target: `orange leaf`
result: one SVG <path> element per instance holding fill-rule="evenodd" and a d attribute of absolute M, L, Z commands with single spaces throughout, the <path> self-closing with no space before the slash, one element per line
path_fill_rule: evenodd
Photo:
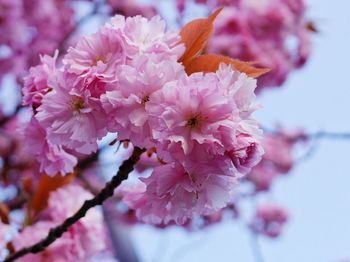
<path fill-rule="evenodd" d="M 220 55 L 208 54 L 209 55 L 204 55 L 194 58 L 190 61 L 185 68 L 188 75 L 197 72 L 215 72 L 219 67 L 220 63 L 224 63 L 232 66 L 237 70 L 246 74 L 251 77 L 256 78 L 270 71 L 269 69 L 265 68 L 257 68 L 253 66 L 254 62 L 246 62 Z"/>
<path fill-rule="evenodd" d="M 317 27 L 314 22 L 310 21 L 308 22 L 307 22 L 305 26 L 308 31 L 312 33 L 319 33 L 319 31 Z"/>
<path fill-rule="evenodd" d="M 0 202 L 0 223 L 1 221 L 4 222 L 2 223 L 9 224 L 9 214 L 10 212 L 8 208 L 5 204 Z"/>
<path fill-rule="evenodd" d="M 76 174 L 72 173 L 65 176 L 57 175 L 53 177 L 45 175 L 41 177 L 35 192 L 32 199 L 30 207 L 31 214 L 32 216 L 31 217 L 36 215 L 42 211 L 47 207 L 50 194 L 52 192 L 65 185 L 69 184 L 74 178 L 75 175 Z"/>
<path fill-rule="evenodd" d="M 180 33 L 181 39 L 185 46 L 186 50 L 182 57 L 178 60 L 185 65 L 193 58 L 202 53 L 205 49 L 207 45 L 208 41 L 212 34 L 214 28 L 213 23 L 215 19 L 219 14 L 223 8 L 219 8 L 211 15 L 208 18 L 196 19 L 190 22 L 183 27 Z"/>

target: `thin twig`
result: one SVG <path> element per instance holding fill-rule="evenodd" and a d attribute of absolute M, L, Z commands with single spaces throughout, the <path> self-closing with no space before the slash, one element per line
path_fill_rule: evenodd
<path fill-rule="evenodd" d="M 251 239 L 251 248 L 254 258 L 256 262 L 265 262 L 265 261 L 260 245 L 259 241 L 258 236 L 253 230 L 251 233 L 250 241 Z"/>
<path fill-rule="evenodd" d="M 88 210 L 98 205 L 102 205 L 104 201 L 113 195 L 114 191 L 122 182 L 128 178 L 129 173 L 133 171 L 135 165 L 139 159 L 141 154 L 146 150 L 135 147 L 133 153 L 129 159 L 125 160 L 119 168 L 117 174 L 113 177 L 111 181 L 107 183 L 104 189 L 96 196 L 90 200 L 86 200 L 80 209 L 72 216 L 68 218 L 60 225 L 50 230 L 46 238 L 35 244 L 29 247 L 24 248 L 18 251 L 6 258 L 4 262 L 9 262 L 14 261 L 19 258 L 26 255 L 31 253 L 35 254 L 40 252 L 53 243 L 56 239 L 61 237 L 71 226 L 85 216 Z"/>
<path fill-rule="evenodd" d="M 318 131 L 318 132 L 307 134 L 306 135 L 307 138 L 312 139 L 322 139 L 343 140 L 350 139 L 350 133 L 340 132 L 332 132 L 322 131 Z"/>
<path fill-rule="evenodd" d="M 305 132 L 304 134 L 300 135 L 300 140 L 311 139 L 316 140 L 320 139 L 339 140 L 345 140 L 349 139 L 350 141 L 350 132 L 334 132 L 324 131 L 320 130 L 322 131 L 311 132 L 309 133 Z M 264 133 L 269 134 L 284 135 L 282 131 L 269 128 L 265 127 L 261 127 L 264 131 Z"/>

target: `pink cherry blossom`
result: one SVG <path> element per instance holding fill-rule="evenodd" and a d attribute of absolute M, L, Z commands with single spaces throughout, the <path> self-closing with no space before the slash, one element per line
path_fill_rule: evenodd
<path fill-rule="evenodd" d="M 122 66 L 118 74 L 120 78 L 116 90 L 107 92 L 101 99 L 109 119 L 108 121 L 109 131 L 114 132 L 118 132 L 118 138 L 121 140 L 130 139 L 134 145 L 142 147 L 152 147 L 151 138 L 152 127 L 149 125 L 148 120 L 147 104 L 153 101 L 153 93 L 162 89 L 164 85 L 168 82 L 178 78 L 185 73 L 182 66 L 174 60 L 162 60 L 154 54 L 144 55 L 135 56 L 131 64 Z"/>
<path fill-rule="evenodd" d="M 79 81 L 83 81 L 82 85 L 88 85 L 97 80 L 104 82 L 112 82 L 117 80 L 116 71 L 120 65 L 125 64 L 126 58 L 124 43 L 120 34 L 117 30 L 113 30 L 109 28 L 103 28 L 96 33 L 90 36 L 82 37 L 75 47 L 69 48 L 67 55 L 64 57 L 63 62 L 66 68 L 67 72 L 71 73 L 77 76 Z"/>
<path fill-rule="evenodd" d="M 183 54 L 184 48 L 183 44 L 180 44 L 180 36 L 176 31 L 170 30 L 166 30 L 166 23 L 159 16 L 155 16 L 150 19 L 140 16 L 128 17 L 126 18 L 117 14 L 116 16 L 112 18 L 110 23 L 106 24 L 106 27 L 115 29 L 116 30 L 121 30 L 125 42 L 128 57 L 131 58 L 136 54 L 153 53 L 167 57 L 172 57 L 179 58 Z"/>
<path fill-rule="evenodd" d="M 254 90 L 255 85 L 255 81 L 239 73 L 232 73 L 234 70 L 230 67 L 226 67 L 230 69 L 225 70 L 221 68 L 217 73 L 209 73 L 205 74 L 199 73 L 193 74 L 189 77 L 184 76 L 177 81 L 169 82 L 160 90 L 153 95 L 153 100 L 146 104 L 146 109 L 150 114 L 153 127 L 153 138 L 161 144 L 156 148 L 161 158 L 167 158 L 168 153 L 180 161 L 191 155 L 203 156 L 222 155 L 233 150 L 241 149 L 237 142 L 238 135 L 242 133 L 249 137 L 246 141 L 246 150 L 250 144 L 259 143 L 260 130 L 255 120 L 251 119 L 250 114 L 254 109 L 251 104 L 255 96 L 243 95 L 242 89 Z M 223 76 L 224 72 L 227 72 L 227 77 Z M 203 159 L 204 162 L 210 158 Z"/>
<path fill-rule="evenodd" d="M 238 127 L 238 122 L 234 117 L 235 113 L 238 114 L 235 103 L 223 95 L 217 84 L 217 80 L 213 74 L 208 74 L 204 75 L 199 73 L 166 84 L 163 89 L 154 95 L 154 99 L 147 104 L 147 110 L 152 117 L 154 129 L 153 134 L 154 139 L 166 146 L 166 151 L 176 147 L 176 150 L 180 149 L 180 152 L 187 156 L 192 152 L 195 145 L 200 144 L 208 153 L 224 155 L 225 149 L 224 138 L 231 139 L 228 144 L 234 139 L 234 129 Z"/>
<path fill-rule="evenodd" d="M 38 113 L 35 116 L 43 127 L 47 130 L 48 139 L 54 144 L 63 145 L 82 153 L 89 153 L 97 149 L 97 140 L 106 135 L 106 117 L 101 108 L 99 102 L 92 98 L 88 90 L 79 93 L 72 90 L 73 82 L 72 78 L 66 77 L 61 72 L 58 76 L 53 90 L 45 95 L 42 100 L 42 105 L 37 109 Z"/>
<path fill-rule="evenodd" d="M 124 188 L 125 202 L 132 208 L 136 210 L 136 216 L 142 221 L 155 224 L 168 223 L 174 221 L 178 224 L 184 224 L 187 220 L 200 215 L 208 215 L 224 207 L 231 199 L 237 184 L 235 176 L 223 175 L 222 169 L 217 166 L 218 162 L 213 165 L 204 165 L 200 164 L 187 171 L 180 164 L 176 163 L 156 167 L 150 177 L 141 179 L 144 184 L 137 187 L 133 187 L 128 192 L 128 187 Z"/>
<path fill-rule="evenodd" d="M 250 172 L 252 168 L 256 166 L 261 160 L 264 153 L 263 149 L 260 144 L 256 143 L 253 137 L 249 135 L 243 133 L 237 136 L 237 142 L 236 148 L 228 152 L 227 154 L 231 159 L 236 169 L 238 174 L 244 175 Z"/>
<path fill-rule="evenodd" d="M 24 78 L 24 85 L 22 89 L 23 95 L 23 105 L 30 105 L 39 106 L 41 102 L 43 96 L 48 92 L 50 88 L 49 83 L 49 79 L 51 76 L 56 74 L 56 60 L 58 55 L 58 52 L 56 52 L 53 58 L 47 55 L 41 56 L 41 63 L 37 66 L 31 68 L 28 76 Z"/>
<path fill-rule="evenodd" d="M 260 106 L 256 104 L 256 99 L 255 90 L 257 86 L 256 80 L 250 77 L 245 74 L 238 71 L 229 66 L 222 63 L 216 73 L 218 80 L 218 84 L 223 93 L 227 96 L 233 99 L 239 111 L 240 117 L 246 122 L 250 122 L 249 125 L 256 125 L 256 122 L 251 122 L 250 119 L 250 114 L 260 107 Z"/>
<path fill-rule="evenodd" d="M 49 142 L 47 138 L 46 130 L 39 124 L 37 120 L 33 117 L 30 122 L 27 123 L 22 130 L 23 134 L 26 138 L 25 146 L 28 154 L 34 154 L 40 165 L 40 172 L 50 175 L 55 175 L 59 173 L 64 174 L 72 172 L 77 163 L 77 158 L 74 156 L 68 153 L 59 145 L 54 145 Z"/>

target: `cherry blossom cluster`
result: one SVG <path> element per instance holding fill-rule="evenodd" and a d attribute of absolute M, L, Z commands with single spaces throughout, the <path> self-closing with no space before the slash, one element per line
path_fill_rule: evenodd
<path fill-rule="evenodd" d="M 307 135 L 302 130 L 289 130 L 280 128 L 275 132 L 268 132 L 264 134 L 262 141 L 262 146 L 265 152 L 260 162 L 250 170 L 247 175 L 241 178 L 241 182 L 249 186 L 244 189 L 239 191 L 228 203 L 225 208 L 216 211 L 209 214 L 203 214 L 199 217 L 194 217 L 191 219 L 184 220 L 183 227 L 190 231 L 202 228 L 216 224 L 227 218 L 238 220 L 244 218 L 241 207 L 242 203 L 251 198 L 258 199 L 262 193 L 268 193 L 271 189 L 271 185 L 277 178 L 288 174 L 294 166 L 296 160 L 294 154 L 295 148 L 298 143 L 308 141 Z M 258 206 L 249 226 L 257 234 L 273 238 L 280 235 L 284 226 L 287 221 L 287 215 L 280 216 L 285 218 L 283 219 L 274 218 L 273 214 L 286 214 L 285 209 L 272 203 L 264 203 Z M 121 196 L 125 195 L 124 190 L 127 190 L 127 197 L 123 199 L 133 207 L 145 204 L 138 200 L 141 196 L 136 195 L 145 190 L 143 184 L 137 184 L 132 187 L 121 188 L 118 192 Z M 147 154 L 143 154 L 135 169 L 141 173 L 148 169 L 152 169 L 159 166 L 159 158 L 151 150 Z M 143 222 L 133 209 L 118 209 L 114 211 L 117 219 L 129 224 L 133 224 Z M 157 226 L 162 228 L 174 225 L 174 221 L 163 221 Z M 265 212 L 268 215 L 264 216 Z M 267 216 L 272 213 L 270 217 Z"/>
<path fill-rule="evenodd" d="M 258 79 L 258 91 L 265 87 L 277 87 L 282 85 L 286 80 L 290 72 L 303 66 L 308 59 L 310 54 L 311 44 L 311 33 L 317 30 L 314 25 L 307 19 L 306 14 L 307 8 L 304 0 L 266 0 L 262 1 L 250 0 L 226 0 L 206 1 L 198 0 L 197 3 L 201 4 L 205 4 L 211 8 L 216 8 L 213 6 L 225 6 L 222 13 L 217 19 L 216 24 L 215 34 L 211 42 L 210 51 L 216 53 L 220 53 L 246 61 L 253 61 L 257 62 L 263 66 L 271 69 L 270 73 Z M 177 2 L 181 10 L 184 10 L 186 1 L 181 0 Z"/>
<path fill-rule="evenodd" d="M 260 202 L 260 197 L 269 192 L 275 179 L 288 174 L 296 162 L 293 152 L 296 143 L 310 139 L 305 133 L 280 130 L 263 135 L 252 114 L 259 107 L 255 102 L 255 92 L 264 88 L 282 85 L 293 70 L 302 67 L 309 58 L 311 33 L 318 31 L 306 17 L 306 5 L 304 0 L 176 0 L 179 13 L 178 26 L 193 12 L 186 10 L 188 2 L 206 6 L 208 13 L 218 9 L 219 16 L 214 15 L 205 21 L 215 24 L 214 37 L 198 51 L 195 57 L 218 54 L 250 62 L 245 64 L 269 68 L 271 72 L 256 80 L 228 65 L 222 63 L 214 72 L 189 74 L 188 63 L 193 57 L 182 59 L 186 52 L 179 33 L 166 29 L 166 23 L 154 14 L 163 10 L 157 1 L 123 0 L 0 0 L 0 88 L 7 82 L 2 80 L 6 74 L 12 74 L 23 96 L 22 103 L 12 116 L 2 106 L 10 99 L 0 94 L 0 259 L 10 253 L 32 245 L 47 236 L 50 229 L 59 225 L 78 210 L 85 200 L 92 198 L 105 187 L 106 178 L 98 175 L 103 173 L 106 147 L 114 151 L 118 142 L 125 145 L 124 157 L 114 155 L 113 166 L 122 158 L 127 159 L 135 147 L 146 148 L 135 168 L 136 172 L 116 190 L 103 209 L 92 209 L 43 252 L 22 257 L 18 261 L 96 261 L 106 254 L 110 259 L 112 251 L 117 258 L 119 245 L 110 241 L 115 238 L 114 226 L 125 222 L 129 224 L 148 223 L 160 228 L 179 225 L 190 231 L 217 224 L 227 218 L 243 221 L 254 234 L 274 238 L 280 236 L 289 216 L 283 207 L 273 204 L 258 204 L 252 218 L 245 222 L 244 202 Z M 102 18 L 112 14 L 119 14 L 90 36 L 78 36 L 80 25 L 92 17 Z M 107 134 L 116 139 L 107 147 L 97 145 Z M 90 5 L 91 14 L 81 15 L 80 5 Z M 165 12 L 169 24 L 176 15 Z M 208 29 L 198 34 L 199 38 L 212 30 L 207 23 Z M 111 226 L 108 220 L 109 211 L 115 216 Z M 39 195 L 41 207 L 33 205 Z M 110 239 L 106 233 L 105 224 L 111 234 Z"/>
<path fill-rule="evenodd" d="M 182 224 L 188 219 L 198 214 L 208 214 L 224 207 L 232 197 L 237 183 L 237 178 L 245 174 L 258 163 L 263 152 L 260 145 L 261 132 L 256 121 L 250 115 L 256 110 L 255 97 L 256 80 L 236 70 L 232 66 L 221 64 L 216 72 L 187 75 L 182 64 L 177 61 L 184 52 L 184 47 L 177 32 L 165 29 L 165 22 L 157 16 L 149 19 L 139 16 L 131 17 L 115 16 L 95 34 L 81 38 L 75 46 L 70 48 L 62 60 L 62 65 L 57 67 L 57 52 L 54 57 L 45 56 L 41 58 L 41 64 L 31 69 L 29 74 L 25 79 L 23 103 L 33 107 L 33 117 L 23 128 L 27 138 L 27 143 L 39 162 L 41 172 L 51 175 L 70 173 L 77 163 L 76 153 L 89 154 L 97 150 L 97 141 L 103 138 L 108 132 L 117 133 L 118 139 L 131 141 L 134 146 L 154 150 L 160 162 L 154 169 L 150 177 L 140 179 L 139 192 L 125 193 L 128 204 L 135 209 L 139 218 L 147 222 L 155 224 L 172 221 Z"/>

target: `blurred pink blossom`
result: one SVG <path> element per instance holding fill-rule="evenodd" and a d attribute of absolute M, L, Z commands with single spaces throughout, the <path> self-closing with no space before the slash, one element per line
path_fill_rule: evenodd
<path fill-rule="evenodd" d="M 17 261 L 24 262 L 32 262 L 30 261 L 46 262 L 50 261 L 57 262 L 65 261 L 69 262 L 82 261 L 89 261 L 95 255 L 103 251 L 106 247 L 106 239 L 101 212 L 97 209 L 91 209 L 87 215 L 76 223 L 65 233 L 44 251 L 37 254 L 31 254 L 21 258 Z M 46 236 L 50 229 L 60 224 L 68 217 L 78 210 L 85 200 L 92 198 L 92 194 L 81 187 L 76 185 L 69 185 L 51 193 L 49 201 L 49 207 L 46 211 L 46 220 L 40 220 L 33 225 L 27 227 L 14 239 L 13 243 L 16 249 L 28 246 L 39 241 Z"/>
<path fill-rule="evenodd" d="M 280 235 L 284 225 L 287 222 L 288 216 L 284 208 L 271 204 L 262 204 L 257 207 L 256 215 L 251 223 L 252 230 L 259 234 L 274 238 Z"/>
<path fill-rule="evenodd" d="M 217 6 L 227 5 L 218 17 L 215 23 L 215 34 L 211 41 L 210 51 L 214 53 L 219 53 L 246 61 L 255 61 L 262 66 L 272 69 L 269 73 L 259 78 L 258 83 L 259 90 L 265 87 L 276 87 L 282 85 L 286 80 L 290 72 L 304 65 L 310 54 L 311 33 L 307 27 L 309 22 L 306 17 L 306 6 L 303 0 L 294 1 L 286 0 L 266 0 L 262 1 L 246 0 L 238 0 L 234 1 L 218 1 Z"/>
<path fill-rule="evenodd" d="M 55 49 L 59 48 L 62 42 L 73 29 L 74 23 L 74 13 L 69 0 L 0 0 L 0 32 L 2 36 L 0 40 L 0 46 L 6 50 L 6 55 L 0 58 L 0 81 L 6 73 L 12 73 L 19 79 L 26 73 L 30 66 L 36 65 L 39 61 L 39 55 L 44 54 L 52 55 Z"/>
<path fill-rule="evenodd" d="M 141 15 L 147 18 L 150 18 L 157 14 L 156 8 L 150 4 L 140 3 L 136 0 L 107 0 L 108 5 L 112 8 L 112 13 L 117 14 L 123 15 L 127 17 L 132 16 Z"/>
<path fill-rule="evenodd" d="M 10 229 L 10 226 L 8 225 L 3 224 L 0 219 L 0 252 L 6 245 L 7 241 L 6 236 L 8 233 Z"/>
<path fill-rule="evenodd" d="M 296 146 L 297 142 L 305 141 L 306 139 L 305 133 L 297 129 L 296 131 L 292 130 L 281 129 L 275 133 L 270 134 L 266 133 L 262 141 L 262 145 L 265 151 L 264 155 L 261 162 L 255 167 L 252 170 L 245 178 L 253 184 L 256 192 L 264 191 L 268 191 L 272 183 L 276 177 L 282 175 L 286 174 L 290 171 L 294 164 L 295 160 L 293 155 L 295 146 Z"/>

